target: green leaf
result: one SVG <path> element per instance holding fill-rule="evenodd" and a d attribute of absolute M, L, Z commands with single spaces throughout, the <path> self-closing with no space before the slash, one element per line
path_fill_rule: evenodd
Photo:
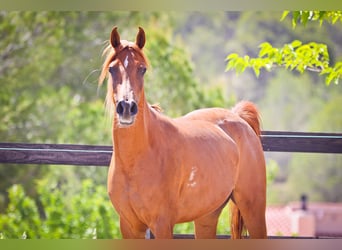
<path fill-rule="evenodd" d="M 229 54 L 226 58 L 227 62 L 229 60 L 238 58 L 240 56 L 236 53 L 233 53 Z"/>
<path fill-rule="evenodd" d="M 253 69 L 256 76 L 258 78 L 260 74 L 260 67 L 258 66 L 254 66 Z"/>
<path fill-rule="evenodd" d="M 342 15 L 335 15 L 332 19 L 332 24 L 335 24 L 340 18 L 342 22 Z"/>
<path fill-rule="evenodd" d="M 291 11 L 283 11 L 282 16 L 280 20 L 281 21 L 282 21 L 287 17 L 290 12 Z"/>
<path fill-rule="evenodd" d="M 302 42 L 298 40 L 294 40 L 291 44 L 292 47 L 295 48 L 296 48 L 302 45 Z"/>
<path fill-rule="evenodd" d="M 293 11 L 292 24 L 293 28 L 295 28 L 298 20 L 300 16 L 300 11 Z"/>
<path fill-rule="evenodd" d="M 240 73 L 244 72 L 244 71 L 248 65 L 248 62 L 247 64 L 244 58 L 238 58 L 236 62 L 236 63 L 235 67 L 237 72 Z"/>
<path fill-rule="evenodd" d="M 260 73 L 260 69 L 262 66 L 262 59 L 258 58 L 252 58 L 251 60 L 250 58 L 249 65 L 251 67 L 252 67 L 257 78 L 258 76 L 259 78 Z"/>
<path fill-rule="evenodd" d="M 259 55 L 257 56 L 261 57 L 265 56 L 265 55 L 270 53 L 270 52 L 273 48 L 271 44 L 267 42 L 265 42 L 259 45 L 260 50 L 259 53 Z"/>
<path fill-rule="evenodd" d="M 301 15 L 301 22 L 305 27 L 308 20 L 309 20 L 310 12 L 311 11 L 303 11 Z"/>
<path fill-rule="evenodd" d="M 231 69 L 235 68 L 236 64 L 236 60 L 230 60 L 227 64 L 225 71 L 229 71 Z"/>
<path fill-rule="evenodd" d="M 319 11 L 319 20 L 323 20 L 325 18 L 326 12 L 327 11 Z"/>
<path fill-rule="evenodd" d="M 327 84 L 325 85 L 330 85 L 331 81 L 334 79 L 334 75 L 335 74 L 331 73 L 326 77 L 325 83 Z M 338 84 L 338 78 L 336 78 L 337 82 Z M 335 82 L 336 84 L 336 81 Z"/>
<path fill-rule="evenodd" d="M 247 55 L 245 55 L 244 58 L 245 63 L 248 64 L 249 62 L 250 57 Z"/>

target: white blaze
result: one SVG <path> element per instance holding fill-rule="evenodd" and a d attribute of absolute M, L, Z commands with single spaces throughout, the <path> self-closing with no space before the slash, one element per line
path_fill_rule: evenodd
<path fill-rule="evenodd" d="M 124 67 L 127 68 L 128 66 L 128 55 L 127 55 L 124 61 Z"/>

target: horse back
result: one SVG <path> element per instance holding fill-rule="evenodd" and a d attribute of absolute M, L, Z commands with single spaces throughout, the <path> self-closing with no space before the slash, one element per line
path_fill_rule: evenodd
<path fill-rule="evenodd" d="M 192 120 L 200 120 L 209 122 L 214 124 L 224 131 L 236 144 L 239 149 L 240 154 L 247 151 L 257 152 L 257 155 L 263 155 L 262 147 L 259 135 L 260 135 L 260 127 L 259 114 L 256 108 L 252 103 L 243 101 L 239 103 L 234 107 L 231 110 L 222 108 L 208 108 L 196 110 L 187 114 L 179 119 Z"/>

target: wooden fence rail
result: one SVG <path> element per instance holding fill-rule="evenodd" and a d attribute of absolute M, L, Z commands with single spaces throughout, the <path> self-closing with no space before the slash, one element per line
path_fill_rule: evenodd
<path fill-rule="evenodd" d="M 3 143 L 0 143 L 0 163 L 33 164 L 45 164 L 68 165 L 91 166 L 108 166 L 112 153 L 112 146 L 106 146 L 79 145 L 65 144 L 41 144 L 19 143 Z M 342 153 L 342 133 L 317 133 L 295 132 L 263 131 L 261 137 L 263 148 L 265 152 L 294 152 L 317 153 Z"/>

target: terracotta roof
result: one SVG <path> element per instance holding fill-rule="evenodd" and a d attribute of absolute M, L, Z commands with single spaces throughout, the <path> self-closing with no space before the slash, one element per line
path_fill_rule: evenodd
<path fill-rule="evenodd" d="M 308 203 L 307 207 L 308 211 L 314 215 L 316 223 L 316 229 L 315 227 L 316 236 L 342 236 L 342 203 L 319 203 Z M 268 235 L 271 236 L 295 236 L 294 232 L 291 232 L 291 217 L 297 209 L 298 211 L 301 207 L 301 202 L 292 202 L 285 206 L 281 206 L 273 205 L 267 206 L 266 213 L 266 219 Z"/>
<path fill-rule="evenodd" d="M 291 229 L 290 212 L 288 207 L 280 206 L 268 206 L 266 210 L 266 215 L 267 231 L 269 236 L 292 236 Z"/>

